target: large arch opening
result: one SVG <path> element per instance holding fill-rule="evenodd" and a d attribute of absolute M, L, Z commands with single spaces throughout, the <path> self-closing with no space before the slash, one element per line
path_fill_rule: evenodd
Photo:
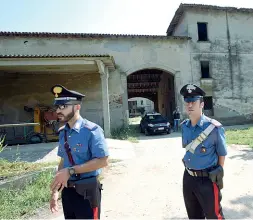
<path fill-rule="evenodd" d="M 128 101 L 130 105 L 131 99 L 139 97 L 145 98 L 153 102 L 153 111 L 161 113 L 165 117 L 171 122 L 173 122 L 173 112 L 176 108 L 174 79 L 174 75 L 166 71 L 158 69 L 143 69 L 132 73 L 132 74 L 128 75 L 127 79 Z"/>

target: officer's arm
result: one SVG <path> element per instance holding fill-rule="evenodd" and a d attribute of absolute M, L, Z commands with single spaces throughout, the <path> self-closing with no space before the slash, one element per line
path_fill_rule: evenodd
<path fill-rule="evenodd" d="M 224 167 L 225 157 L 226 156 L 219 156 L 219 161 L 218 162 L 220 166 Z"/>
<path fill-rule="evenodd" d="M 59 163 L 58 166 L 58 171 L 62 169 L 63 169 L 64 161 L 64 160 L 65 159 L 61 158 Z"/>
<path fill-rule="evenodd" d="M 91 172 L 98 169 L 102 168 L 108 165 L 108 157 L 105 157 L 101 158 L 96 158 L 89 161 L 83 164 L 74 166 L 75 171 L 78 175 L 79 174 L 87 172 Z"/>
<path fill-rule="evenodd" d="M 219 165 L 223 167 L 224 166 L 225 156 L 227 155 L 227 151 L 225 135 L 225 131 L 223 127 L 218 127 L 217 130 L 217 136 L 216 151 L 218 155 L 219 160 L 218 161 Z"/>
<path fill-rule="evenodd" d="M 108 164 L 108 158 L 109 154 L 107 144 L 104 136 L 103 131 L 100 127 L 97 127 L 91 131 L 90 142 L 90 150 L 92 155 L 92 159 L 89 161 L 85 163 L 80 165 L 74 166 L 75 172 L 78 173 L 90 172 L 107 166 Z"/>

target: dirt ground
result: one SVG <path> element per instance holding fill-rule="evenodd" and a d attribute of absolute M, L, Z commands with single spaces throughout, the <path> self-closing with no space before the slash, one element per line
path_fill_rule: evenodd
<path fill-rule="evenodd" d="M 150 136 L 139 136 L 139 143 L 134 144 L 127 141 L 123 141 L 108 139 L 109 148 L 111 155 L 111 159 L 120 159 L 121 162 L 115 163 L 110 168 L 105 170 L 105 177 L 103 180 L 104 189 L 102 192 L 102 206 L 101 219 L 178 219 L 187 218 L 186 211 L 184 205 L 182 191 L 182 179 L 184 168 L 181 160 L 185 152 L 181 145 L 181 133 L 173 133 L 168 135 Z M 228 147 L 228 154 L 225 161 L 225 166 L 224 189 L 222 189 L 222 204 L 224 214 L 227 219 L 253 219 L 253 149 L 243 146 L 237 146 L 233 145 Z M 20 146 L 18 150 L 18 155 L 21 160 L 30 161 L 52 161 L 56 159 L 57 143 L 50 143 L 38 145 Z M 31 219 L 63 219 L 62 210 L 57 214 L 51 214 L 47 206 L 39 210 Z M 15 159 L 17 150 L 14 145 L 11 149 L 6 149 L 1 156 L 7 159 Z"/>
<path fill-rule="evenodd" d="M 183 200 L 182 189 L 182 179 L 184 168 L 181 159 L 184 154 L 184 149 L 181 148 L 181 137 L 179 133 L 173 133 L 169 135 L 149 136 L 151 137 L 140 136 L 140 142 L 136 144 L 131 144 L 127 152 L 123 151 L 124 158 L 121 162 L 114 164 L 112 168 L 107 172 L 103 181 L 104 188 L 102 199 L 102 208 L 101 219 L 178 219 L 187 218 Z M 252 171 L 253 163 L 253 151 L 249 148 L 234 146 L 228 147 L 228 155 L 225 162 L 225 171 L 224 184 L 222 203 L 224 215 L 228 219 L 253 219 L 253 175 Z M 43 219 L 64 219 L 61 212 L 56 215 L 40 215 L 35 218 Z M 117 155 L 113 153 L 115 156 L 119 156 L 121 152 L 117 152 Z"/>

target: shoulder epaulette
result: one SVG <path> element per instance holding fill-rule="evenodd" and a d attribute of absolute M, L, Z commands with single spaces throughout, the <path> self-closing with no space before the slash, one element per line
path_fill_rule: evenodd
<path fill-rule="evenodd" d="M 210 121 L 214 126 L 219 127 L 223 125 L 218 121 L 214 119 L 211 119 Z"/>
<path fill-rule="evenodd" d="M 181 125 L 187 122 L 188 121 L 190 120 L 188 119 L 186 119 L 179 124 Z"/>
<path fill-rule="evenodd" d="M 92 122 L 88 123 L 85 123 L 83 126 L 89 130 L 91 131 L 92 130 L 98 126 L 94 123 L 90 123 Z"/>

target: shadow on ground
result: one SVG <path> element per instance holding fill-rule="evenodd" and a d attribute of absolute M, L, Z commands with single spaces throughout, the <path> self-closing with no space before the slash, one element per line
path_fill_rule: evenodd
<path fill-rule="evenodd" d="M 161 139 L 176 138 L 181 137 L 181 133 L 179 132 L 173 132 L 170 134 L 158 134 L 146 136 L 144 134 L 140 133 L 138 139 L 139 140 L 148 140 Z"/>
<path fill-rule="evenodd" d="M 236 198 L 230 201 L 229 201 L 232 207 L 233 206 L 237 208 L 233 208 L 223 207 L 223 213 L 226 219 L 253 219 L 253 196 L 241 196 L 243 197 Z M 169 216 L 168 214 L 168 218 L 164 218 L 164 220 L 175 219 L 188 219 L 187 216 L 181 217 L 183 216 Z"/>
<path fill-rule="evenodd" d="M 223 212 L 225 216 L 225 218 L 235 219 L 244 218 L 248 218 L 252 219 L 253 217 L 253 196 L 249 195 L 245 196 L 244 196 L 237 198 L 236 198 L 230 201 L 231 205 L 239 206 L 241 207 L 237 209 L 233 209 L 225 207 L 223 208 Z"/>
<path fill-rule="evenodd" d="M 35 144 L 23 145 L 15 145 L 6 147 L 2 153 L 1 151 L 0 157 L 1 159 L 5 159 L 11 162 L 15 161 L 19 161 L 34 162 L 43 158 L 44 157 L 54 149 L 58 146 L 58 142 L 52 142 L 50 143 Z"/>
<path fill-rule="evenodd" d="M 240 153 L 241 151 L 241 154 L 233 155 L 234 156 L 229 156 L 230 159 L 237 159 L 241 160 L 239 159 L 246 160 L 252 160 L 253 158 L 253 149 L 251 148 L 247 149 L 239 150 Z"/>

